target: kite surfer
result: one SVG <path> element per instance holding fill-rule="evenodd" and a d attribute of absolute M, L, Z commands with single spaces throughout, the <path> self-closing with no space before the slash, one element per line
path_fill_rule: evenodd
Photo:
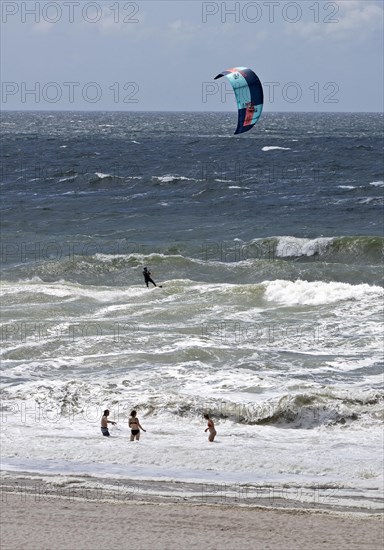
<path fill-rule="evenodd" d="M 148 271 L 147 267 L 144 267 L 143 272 L 144 279 L 147 287 L 149 287 L 149 284 L 147 283 L 151 282 L 155 287 L 157 286 L 155 282 L 154 282 L 151 277 L 151 273 L 152 272 Z"/>

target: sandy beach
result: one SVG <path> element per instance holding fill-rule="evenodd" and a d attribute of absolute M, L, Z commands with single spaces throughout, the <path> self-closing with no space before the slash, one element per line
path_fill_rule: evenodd
<path fill-rule="evenodd" d="M 345 511 L 318 510 L 290 507 L 282 508 L 240 504 L 235 502 L 224 504 L 208 504 L 175 497 L 156 502 L 147 497 L 143 500 L 118 501 L 109 498 L 107 493 L 97 496 L 88 492 L 88 498 L 50 491 L 45 483 L 45 490 L 36 492 L 36 482 L 29 479 L 7 478 L 2 487 L 1 518 L 1 550 L 35 550 L 39 549 L 62 550 L 93 550 L 100 548 L 138 550 L 178 550 L 183 549 L 212 550 L 231 549 L 252 550 L 256 549 L 271 550 L 331 550 L 373 550 L 382 548 L 384 540 L 383 522 L 380 514 Z M 23 485 L 24 491 L 16 490 Z"/>

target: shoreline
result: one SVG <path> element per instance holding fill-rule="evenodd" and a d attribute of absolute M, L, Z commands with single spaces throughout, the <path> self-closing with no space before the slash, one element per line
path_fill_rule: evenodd
<path fill-rule="evenodd" d="M 251 503 L 229 498 L 224 500 L 213 496 L 208 500 L 199 500 L 191 485 L 168 482 L 156 483 L 160 493 L 154 493 L 155 486 L 142 480 L 140 492 L 115 493 L 112 489 L 95 492 L 95 480 L 75 478 L 67 486 L 56 481 L 47 481 L 48 476 L 32 476 L 10 475 L 3 475 L 1 505 L 2 523 L 1 534 L 2 550 L 35 550 L 40 547 L 55 550 L 93 550 L 97 547 L 107 546 L 112 549 L 123 548 L 130 550 L 177 550 L 190 548 L 198 550 L 224 550 L 261 548 L 271 550 L 296 550 L 300 548 L 315 550 L 360 550 L 364 547 L 373 550 L 381 550 L 384 536 L 382 514 L 358 511 L 303 507 L 305 503 L 276 501 L 268 506 L 262 498 Z"/>
<path fill-rule="evenodd" d="M 12 494 L 21 500 L 32 496 L 37 503 L 47 499 L 94 502 L 152 504 L 174 504 L 185 503 L 198 506 L 230 506 L 236 508 L 258 508 L 268 510 L 292 510 L 298 512 L 315 512 L 335 514 L 347 514 L 355 516 L 380 517 L 384 514 L 384 499 L 375 499 L 381 503 L 380 509 L 356 504 L 351 497 L 338 495 L 338 490 L 331 487 L 306 488 L 302 487 L 293 488 L 266 484 L 262 486 L 236 483 L 193 482 L 171 479 L 152 480 L 129 477 L 121 478 L 96 476 L 84 474 L 63 474 L 10 471 L 2 470 L 0 487 L 3 501 Z"/>

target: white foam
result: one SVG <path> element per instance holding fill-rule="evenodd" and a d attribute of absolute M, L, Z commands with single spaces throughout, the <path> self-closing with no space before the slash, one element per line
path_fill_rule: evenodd
<path fill-rule="evenodd" d="M 368 184 L 374 186 L 383 187 L 384 185 L 384 181 L 376 181 L 375 182 L 371 182 Z"/>
<path fill-rule="evenodd" d="M 74 174 L 76 175 L 66 177 L 59 179 L 59 183 L 62 183 L 68 181 L 73 181 L 77 178 L 77 174 Z M 71 192 L 64 193 L 64 195 L 73 194 L 76 192 L 74 191 L 69 191 Z"/>
<path fill-rule="evenodd" d="M 145 288 L 142 281 L 136 286 L 103 286 L 34 280 L 4 283 L 3 292 L 8 293 L 6 314 L 10 324 L 5 341 L 2 439 L 5 465 L 19 470 L 26 469 L 25 455 L 30 457 L 32 467 L 45 471 L 55 463 L 59 472 L 86 472 L 101 476 L 110 464 L 115 476 L 134 475 L 145 478 L 223 481 L 290 484 L 316 483 L 320 479 L 344 489 L 373 492 L 380 483 L 380 442 L 375 397 L 380 351 L 381 287 L 332 282 L 275 280 L 252 284 L 209 283 L 184 278 L 177 268 L 162 290 Z M 96 262 L 126 261 L 141 278 L 141 265 L 155 265 L 175 259 L 177 265 L 203 265 L 207 262 L 154 253 L 150 255 L 97 255 Z M 289 242 L 304 255 L 327 245 L 328 240 L 291 238 L 280 240 L 280 255 L 288 252 Z M 138 445 L 128 442 L 127 412 L 136 406 L 146 432 Z M 217 413 L 218 442 L 209 447 L 200 415 L 205 410 Z M 99 421 L 103 408 L 110 408 L 119 422 L 109 441 L 100 434 Z M 251 425 L 262 409 L 283 412 L 283 427 Z M 284 415 L 290 403 L 299 404 L 303 397 L 303 424 L 291 430 Z M 318 404 L 318 418 L 326 420 L 334 406 L 347 424 L 321 427 L 313 421 L 313 401 Z M 233 423 L 234 410 L 245 416 Z M 295 313 L 284 306 L 301 306 Z M 247 261 L 235 267 L 247 268 Z M 363 397 L 356 396 L 356 386 Z M 359 417 L 351 421 L 352 412 Z"/>
<path fill-rule="evenodd" d="M 234 425 L 230 421 L 215 422 L 218 433 L 215 444 L 208 443 L 203 419 L 192 421 L 165 415 L 160 418 L 146 418 L 140 415 L 141 424 L 147 429 L 139 443 L 130 443 L 127 419 L 124 415 L 116 417 L 111 407 L 111 419 L 119 421 L 116 427 L 111 427 L 111 438 L 105 438 L 100 434 L 99 420 L 79 416 L 68 419 L 55 418 L 54 414 L 38 418 L 30 411 L 24 424 L 17 423 L 11 415 L 7 416 L 7 426 L 3 422 L 2 451 L 3 455 L 2 466 L 5 471 L 35 471 L 73 476 L 81 474 L 104 477 L 158 480 L 175 480 L 204 483 L 252 483 L 256 488 L 269 483 L 281 487 L 319 486 L 319 479 L 324 487 L 330 486 L 333 491 L 324 491 L 323 496 L 333 495 L 340 504 L 345 496 L 355 495 L 356 500 L 367 492 L 372 496 L 371 506 L 378 507 L 374 500 L 382 486 L 380 445 L 382 437 L 379 429 L 371 431 L 368 439 L 366 433 L 355 433 L 352 439 L 346 431 L 340 430 L 325 432 L 302 430 L 280 430 L 269 427 Z M 33 445 L 28 446 L 28 459 L 25 458 L 25 442 L 31 439 L 31 428 L 33 428 Z M 308 452 L 309 448 L 316 449 L 316 453 Z"/>
<path fill-rule="evenodd" d="M 103 179 L 112 177 L 112 175 L 111 174 L 107 174 L 99 172 L 96 172 L 95 174 L 99 179 Z"/>
<path fill-rule="evenodd" d="M 275 150 L 291 150 L 291 148 L 282 147 L 276 146 L 264 146 L 262 149 L 262 151 L 266 151 L 264 152 Z"/>
<path fill-rule="evenodd" d="M 66 298 L 71 301 L 75 300 L 80 297 L 85 298 L 90 298 L 102 302 L 114 301 L 124 297 L 128 298 L 142 293 L 142 287 L 129 286 L 123 289 L 97 286 L 83 286 L 63 281 L 56 283 L 44 283 L 37 277 L 32 280 L 18 283 L 3 284 L 1 292 L 3 296 L 23 293 L 32 294 L 37 297 L 39 294 L 43 296 L 52 297 Z M 104 261 L 111 261 L 113 257 L 105 255 Z"/>
<path fill-rule="evenodd" d="M 166 174 L 168 175 L 160 176 L 152 176 L 152 179 L 158 180 L 162 183 L 171 183 L 177 181 L 196 181 L 195 179 L 177 175 L 172 175 Z"/>
<path fill-rule="evenodd" d="M 383 291 L 380 287 L 370 286 L 366 284 L 356 285 L 352 285 L 347 283 L 327 282 L 319 282 L 321 281 L 310 282 L 303 280 L 299 280 L 294 282 L 283 280 L 276 280 L 262 283 L 266 288 L 264 296 L 266 300 L 290 306 L 295 305 L 311 305 L 330 304 L 345 300 L 359 300 L 369 297 L 383 300 Z"/>
<path fill-rule="evenodd" d="M 289 257 L 312 256 L 315 254 L 325 251 L 327 247 L 333 240 L 333 238 L 324 238 L 322 237 L 314 239 L 301 238 L 286 236 L 282 237 L 278 237 L 278 243 L 276 249 L 276 255 L 279 257 Z"/>

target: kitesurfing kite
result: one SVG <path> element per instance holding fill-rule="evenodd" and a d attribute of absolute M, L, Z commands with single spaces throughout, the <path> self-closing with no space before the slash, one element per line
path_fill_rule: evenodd
<path fill-rule="evenodd" d="M 263 107 L 263 91 L 261 83 L 257 75 L 251 69 L 244 67 L 235 67 L 224 71 L 215 77 L 215 79 L 225 76 L 230 82 L 236 97 L 238 109 L 238 122 L 235 134 L 243 133 L 251 129 L 257 122 L 261 115 Z"/>

